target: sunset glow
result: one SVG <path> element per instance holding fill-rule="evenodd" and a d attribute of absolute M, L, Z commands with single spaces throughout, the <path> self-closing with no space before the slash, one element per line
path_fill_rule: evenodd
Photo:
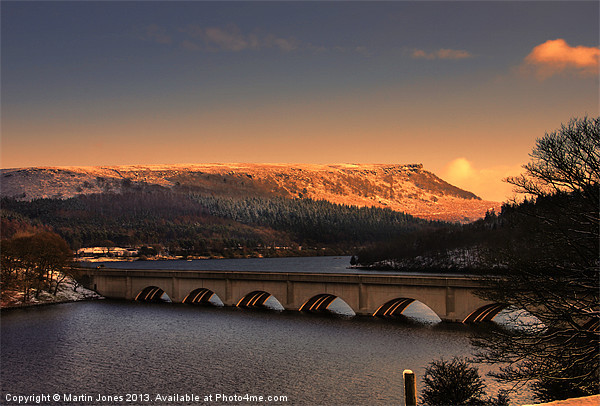
<path fill-rule="evenodd" d="M 490 200 L 504 200 L 513 194 L 502 178 L 518 173 L 537 139 L 573 117 L 598 115 L 598 2 L 589 2 L 155 2 L 6 2 L 2 4 L 2 112 L 1 167 L 74 166 L 227 162 L 332 163 L 420 163 L 448 181 Z"/>

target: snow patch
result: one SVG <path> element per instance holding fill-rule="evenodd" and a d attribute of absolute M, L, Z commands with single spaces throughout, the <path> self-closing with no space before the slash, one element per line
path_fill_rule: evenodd
<path fill-rule="evenodd" d="M 41 291 L 36 299 L 33 294 L 26 303 L 23 299 L 23 293 L 19 291 L 6 291 L 2 292 L 2 307 L 18 307 L 22 306 L 69 302 L 98 299 L 105 299 L 101 295 L 80 285 L 72 278 L 67 276 L 60 284 L 56 296 L 46 291 Z"/>

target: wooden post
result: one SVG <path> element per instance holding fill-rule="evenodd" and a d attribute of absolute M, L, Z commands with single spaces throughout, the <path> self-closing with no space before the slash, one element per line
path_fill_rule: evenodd
<path fill-rule="evenodd" d="M 404 370 L 403 372 L 405 391 L 405 406 L 417 406 L 417 398 L 416 381 L 415 374 L 410 370 Z"/>

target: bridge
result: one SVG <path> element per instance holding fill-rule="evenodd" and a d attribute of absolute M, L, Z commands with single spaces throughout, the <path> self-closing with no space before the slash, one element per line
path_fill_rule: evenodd
<path fill-rule="evenodd" d="M 286 310 L 313 312 L 324 312 L 336 298 L 342 299 L 358 315 L 385 317 L 400 315 L 415 299 L 429 307 L 443 322 L 469 322 L 490 321 L 503 309 L 504 305 L 486 301 L 475 295 L 475 291 L 483 286 L 482 282 L 472 277 L 458 276 L 365 275 L 328 273 L 296 273 L 221 271 L 139 270 L 126 269 L 87 268 L 79 271 L 87 276 L 88 286 L 107 298 L 148 301 L 159 301 L 165 293 L 174 303 L 205 304 L 215 295 L 227 306 L 253 308 L 264 307 L 267 300 L 273 295 Z"/>

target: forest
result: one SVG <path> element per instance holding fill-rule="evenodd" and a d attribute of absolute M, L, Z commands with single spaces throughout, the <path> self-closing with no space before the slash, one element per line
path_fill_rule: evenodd
<path fill-rule="evenodd" d="M 2 199 L 2 226 L 3 238 L 10 238 L 18 232 L 37 229 L 55 232 L 65 239 L 73 250 L 93 246 L 155 246 L 169 255 L 188 256 L 255 256 L 347 254 L 368 243 L 382 242 L 419 229 L 439 227 L 442 223 L 419 219 L 403 213 L 385 209 L 342 205 L 302 198 L 291 199 L 280 197 L 253 197 L 241 198 L 208 196 L 195 193 L 179 193 L 158 187 L 139 186 L 121 194 L 107 193 L 80 196 L 68 199 L 42 199 L 23 201 L 7 198 Z"/>
<path fill-rule="evenodd" d="M 594 213 L 595 207 L 582 193 L 557 192 L 551 195 L 525 199 L 520 202 L 507 202 L 502 205 L 501 212 L 488 211 L 484 218 L 468 224 L 444 224 L 434 228 L 423 228 L 410 234 L 401 235 L 383 244 L 377 243 L 359 250 L 356 256 L 358 265 L 371 268 L 423 271 L 488 272 L 495 269 L 499 271 L 515 258 L 524 262 L 541 260 L 570 263 L 585 254 L 594 258 L 598 244 L 594 237 L 598 234 L 598 224 L 583 220 L 581 216 Z M 597 184 L 590 193 L 600 194 Z M 581 211 L 579 217 L 574 216 L 573 210 Z"/>

